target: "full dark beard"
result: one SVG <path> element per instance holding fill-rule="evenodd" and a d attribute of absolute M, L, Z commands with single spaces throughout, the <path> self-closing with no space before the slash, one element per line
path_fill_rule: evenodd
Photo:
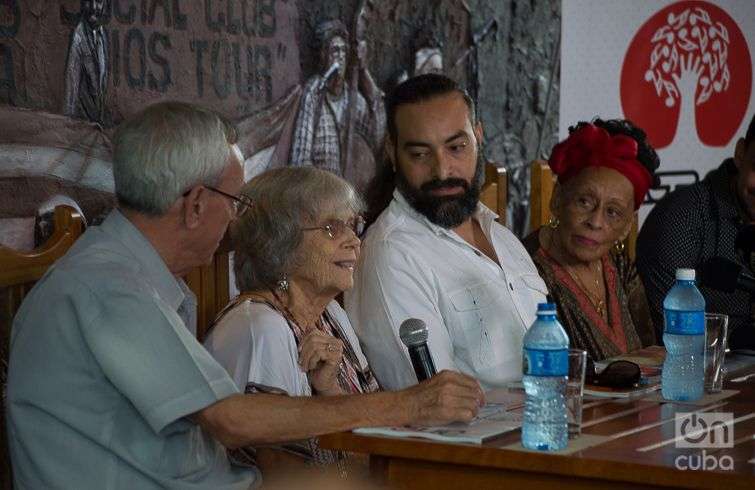
<path fill-rule="evenodd" d="M 425 183 L 418 189 L 411 186 L 401 171 L 397 168 L 396 179 L 396 186 L 412 207 L 433 223 L 447 229 L 454 228 L 460 225 L 475 212 L 480 195 L 483 168 L 481 160 L 477 165 L 471 185 L 463 179 L 451 178 L 443 180 L 435 179 Z M 461 187 L 465 190 L 460 196 L 436 196 L 430 193 L 434 190 L 451 187 Z"/>

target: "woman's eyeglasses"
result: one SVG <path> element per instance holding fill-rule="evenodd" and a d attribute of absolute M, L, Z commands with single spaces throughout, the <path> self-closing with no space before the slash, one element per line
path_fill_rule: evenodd
<path fill-rule="evenodd" d="M 358 215 L 348 221 L 334 219 L 332 220 L 328 220 L 324 225 L 313 227 L 302 228 L 302 231 L 325 230 L 331 239 L 339 239 L 348 230 L 352 231 L 357 237 L 361 237 L 365 230 L 365 219 L 361 216 Z"/>
<path fill-rule="evenodd" d="M 588 358 L 586 368 L 586 383 L 589 384 L 614 388 L 629 388 L 638 385 L 641 379 L 641 370 L 639 365 L 629 361 L 620 360 L 612 362 L 605 367 L 600 373 L 596 373 L 594 362 Z"/>

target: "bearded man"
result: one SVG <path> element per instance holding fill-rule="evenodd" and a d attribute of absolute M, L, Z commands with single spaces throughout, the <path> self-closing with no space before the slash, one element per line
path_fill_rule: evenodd
<path fill-rule="evenodd" d="M 472 99 L 452 80 L 442 75 L 428 74 L 412 78 L 399 85 L 387 101 L 387 137 L 385 149 L 393 168 L 395 186 L 390 203 L 368 230 L 354 278 L 354 288 L 345 296 L 347 310 L 371 365 L 383 388 L 394 389 L 414 384 L 417 380 L 407 351 L 399 337 L 399 326 L 408 318 L 422 319 L 428 327 L 428 345 L 437 369 L 456 370 L 475 377 L 485 389 L 504 386 L 509 382 L 521 379 L 523 336 L 535 318 L 537 304 L 546 300 L 547 289 L 524 247 L 512 233 L 496 221 L 497 215 L 479 202 L 484 167 L 479 150 L 482 132 Z"/>

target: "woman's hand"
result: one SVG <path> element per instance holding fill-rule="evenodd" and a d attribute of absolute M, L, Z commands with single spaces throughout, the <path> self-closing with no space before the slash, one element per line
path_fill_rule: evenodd
<path fill-rule="evenodd" d="M 339 369 L 343 354 L 343 342 L 316 329 L 314 329 L 304 336 L 299 347 L 299 362 L 302 370 L 306 372 L 313 388 L 319 395 L 337 395 L 342 393 L 337 380 Z"/>

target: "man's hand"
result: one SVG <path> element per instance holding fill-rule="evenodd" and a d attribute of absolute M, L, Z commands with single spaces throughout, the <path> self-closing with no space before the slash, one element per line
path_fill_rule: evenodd
<path fill-rule="evenodd" d="M 303 339 L 299 347 L 299 362 L 301 367 L 308 375 L 309 381 L 318 394 L 327 395 L 336 395 L 342 393 L 337 381 L 337 377 L 343 356 L 343 342 L 316 329 L 312 329 Z"/>
<path fill-rule="evenodd" d="M 439 425 L 454 422 L 469 422 L 475 417 L 484 402 L 484 394 L 478 382 L 473 378 L 464 374 L 450 371 L 443 371 L 428 380 L 398 393 L 404 400 L 408 408 L 410 425 L 426 426 Z"/>
<path fill-rule="evenodd" d="M 238 394 L 229 396 L 197 412 L 191 418 L 225 446 L 229 448 L 294 441 L 330 433 L 350 430 L 356 427 L 410 425 L 440 425 L 457 421 L 468 422 L 474 418 L 485 399 L 478 382 L 469 376 L 449 371 L 444 371 L 429 380 L 401 391 L 330 397 L 293 397 L 264 394 L 244 395 Z M 323 334 L 310 334 L 302 342 L 302 359 L 305 365 L 323 365 L 309 374 L 329 379 L 332 387 L 335 375 L 333 350 L 328 351 L 328 361 L 317 361 L 323 335 L 330 343 L 337 340 Z"/>

